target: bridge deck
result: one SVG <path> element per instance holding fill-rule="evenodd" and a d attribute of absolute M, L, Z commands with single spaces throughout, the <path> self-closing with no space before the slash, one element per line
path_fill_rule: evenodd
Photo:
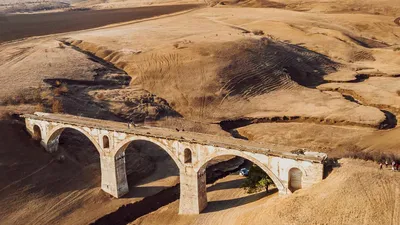
<path fill-rule="evenodd" d="M 61 123 L 75 126 L 79 126 L 102 129 L 106 130 L 138 135 L 149 137 L 153 137 L 167 139 L 178 140 L 183 142 L 187 142 L 238 150 L 242 151 L 246 151 L 287 158 L 303 160 L 321 163 L 326 157 L 326 154 L 322 153 L 310 152 L 304 155 L 300 154 L 293 154 L 288 151 L 297 149 L 292 147 L 270 144 L 269 143 L 270 148 L 266 147 L 266 144 L 250 141 L 214 135 L 183 131 L 177 131 L 172 129 L 146 126 L 137 126 L 128 128 L 128 124 L 126 123 L 82 117 L 64 114 L 35 113 L 22 115 L 21 117 L 44 121 Z"/>

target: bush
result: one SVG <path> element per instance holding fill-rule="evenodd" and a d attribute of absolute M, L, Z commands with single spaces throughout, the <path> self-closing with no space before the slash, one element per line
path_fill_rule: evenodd
<path fill-rule="evenodd" d="M 253 165 L 250 169 L 247 177 L 243 184 L 240 186 L 243 188 L 250 194 L 251 193 L 259 192 L 260 191 L 265 190 L 268 192 L 268 186 L 274 184 L 272 180 L 261 168 L 256 165 Z"/>
<path fill-rule="evenodd" d="M 251 32 L 255 35 L 264 35 L 264 32 L 262 30 L 256 29 L 258 30 L 254 30 Z"/>
<path fill-rule="evenodd" d="M 104 100 L 105 96 L 104 93 L 98 93 L 96 96 L 97 99 L 100 100 Z"/>
<path fill-rule="evenodd" d="M 60 95 L 68 92 L 69 90 L 66 84 L 64 83 L 61 84 L 56 86 L 59 86 L 53 89 L 54 96 L 60 96 Z"/>

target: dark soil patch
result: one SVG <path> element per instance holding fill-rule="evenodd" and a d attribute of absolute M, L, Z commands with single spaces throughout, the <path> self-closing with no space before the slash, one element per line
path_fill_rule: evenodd
<path fill-rule="evenodd" d="M 123 9 L 99 10 L 77 11 L 71 11 L 40 14 L 18 14 L 4 15 L 0 21 L 0 43 L 2 42 L 14 40 L 33 36 L 37 36 L 81 30 L 98 27 L 110 24 L 123 22 L 174 13 L 199 7 L 197 4 L 188 4 L 184 5 L 153 6 Z"/>

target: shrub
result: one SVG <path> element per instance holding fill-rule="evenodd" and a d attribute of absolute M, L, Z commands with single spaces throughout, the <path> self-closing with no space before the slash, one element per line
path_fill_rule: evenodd
<path fill-rule="evenodd" d="M 396 51 L 400 51 L 400 47 L 397 47 L 392 50 Z"/>
<path fill-rule="evenodd" d="M 273 184 L 274 184 L 272 180 L 261 168 L 256 165 L 253 165 L 250 169 L 247 177 L 243 184 L 240 186 L 243 188 L 248 192 L 246 193 L 253 193 L 265 190 L 268 192 L 268 187 Z"/>
<path fill-rule="evenodd" d="M 397 93 L 400 97 L 400 90 L 398 90 Z"/>
<path fill-rule="evenodd" d="M 104 93 L 98 93 L 96 96 L 97 99 L 102 100 L 106 97 L 105 96 Z"/>
<path fill-rule="evenodd" d="M 66 84 L 64 83 L 61 84 L 57 87 L 53 89 L 54 96 L 59 96 L 64 93 L 67 93 L 68 92 L 68 88 Z"/>
<path fill-rule="evenodd" d="M 256 29 L 258 30 L 254 30 L 251 32 L 255 35 L 264 35 L 264 32 L 262 30 Z"/>

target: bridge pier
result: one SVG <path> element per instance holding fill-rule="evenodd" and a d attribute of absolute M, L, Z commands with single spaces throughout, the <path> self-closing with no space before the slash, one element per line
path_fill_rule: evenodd
<path fill-rule="evenodd" d="M 125 154 L 123 151 L 116 156 L 105 154 L 104 153 L 100 155 L 101 169 L 101 186 L 102 190 L 108 193 L 117 198 L 122 196 L 129 192 L 129 189 L 127 179 L 125 163 Z"/>
<path fill-rule="evenodd" d="M 60 135 L 57 135 L 54 139 L 50 140 L 49 139 L 47 143 L 44 143 L 44 141 L 41 141 L 42 146 L 46 149 L 47 152 L 52 153 L 57 152 L 59 144 L 59 139 Z"/>
<path fill-rule="evenodd" d="M 191 168 L 186 167 L 185 170 L 180 172 L 180 199 L 179 214 L 199 214 L 208 204 L 207 200 L 206 185 L 206 177 L 205 170 L 200 171 L 197 173 Z"/>

